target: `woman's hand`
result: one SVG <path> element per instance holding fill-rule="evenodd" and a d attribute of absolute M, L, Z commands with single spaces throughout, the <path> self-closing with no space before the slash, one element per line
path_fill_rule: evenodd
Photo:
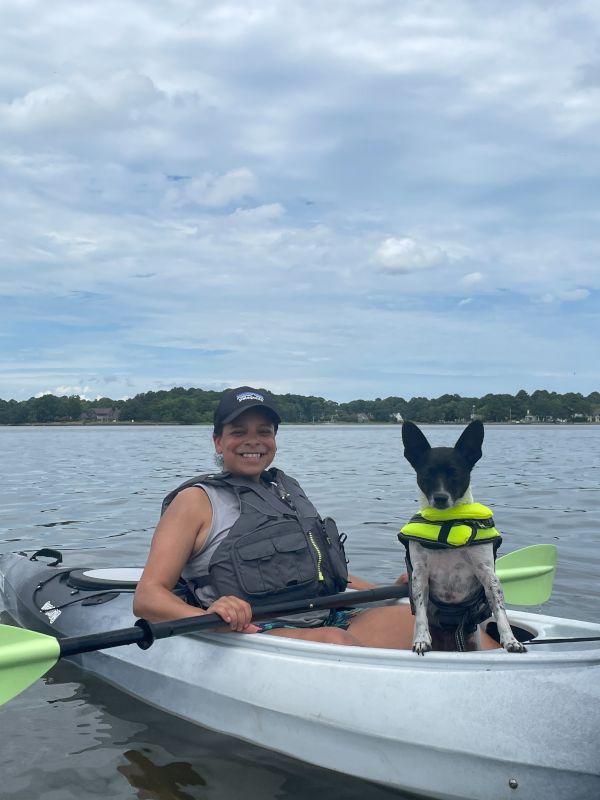
<path fill-rule="evenodd" d="M 235 596 L 222 596 L 215 601 L 206 611 L 206 613 L 216 613 L 227 623 L 232 631 L 248 633 L 255 633 L 260 629 L 251 623 L 252 615 L 251 606 L 245 601 Z"/>

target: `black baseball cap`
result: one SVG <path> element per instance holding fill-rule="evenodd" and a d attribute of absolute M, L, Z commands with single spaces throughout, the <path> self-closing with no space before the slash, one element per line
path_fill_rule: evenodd
<path fill-rule="evenodd" d="M 223 425 L 230 423 L 245 411 L 251 408 L 259 407 L 263 409 L 273 421 L 276 429 L 280 423 L 281 419 L 272 402 L 266 398 L 262 392 L 248 386 L 243 386 L 225 391 L 214 413 L 214 431 L 221 429 Z"/>

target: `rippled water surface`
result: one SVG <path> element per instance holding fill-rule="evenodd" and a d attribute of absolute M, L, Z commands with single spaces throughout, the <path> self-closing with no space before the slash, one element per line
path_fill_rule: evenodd
<path fill-rule="evenodd" d="M 180 800 L 203 798 L 280 800 L 295 800 L 330 791 L 339 798 L 373 800 L 400 798 L 401 794 L 303 764 L 175 720 L 108 687 L 68 665 L 58 665 L 49 676 L 0 710 L 0 796 L 18 800 L 88 800 L 99 797 Z M 163 496 L 185 478 L 214 468 L 209 427 L 108 427 L 56 427 L 0 428 L 3 479 L 0 483 L 0 552 L 50 546 L 67 552 L 66 562 L 99 566 L 143 564 Z M 505 536 L 502 553 L 535 543 L 557 543 L 560 560 L 552 599 L 543 607 L 544 613 L 600 621 L 600 426 L 487 426 L 483 459 L 474 471 L 474 499 L 493 507 L 497 525 Z M 383 583 L 392 581 L 403 568 L 403 554 L 395 533 L 417 508 L 414 476 L 402 456 L 399 426 L 284 426 L 280 431 L 277 465 L 297 477 L 322 514 L 332 515 L 348 536 L 347 548 L 353 572 Z M 432 444 L 453 444 L 461 430 L 451 426 L 425 428 Z"/>

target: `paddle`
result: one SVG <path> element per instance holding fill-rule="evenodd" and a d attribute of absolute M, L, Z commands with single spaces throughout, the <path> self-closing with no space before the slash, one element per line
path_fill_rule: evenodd
<path fill-rule="evenodd" d="M 557 549 L 555 545 L 549 544 L 537 544 L 511 552 L 496 560 L 496 572 L 501 581 L 506 603 L 517 605 L 536 605 L 546 602 L 551 596 L 556 569 Z"/>
<path fill-rule="evenodd" d="M 146 620 L 138 620 L 133 627 L 84 636 L 59 639 L 49 635 L 0 624 L 0 705 L 17 695 L 43 675 L 62 657 L 136 643 L 143 649 L 150 647 L 154 640 L 223 626 L 223 619 L 215 613 L 159 623 L 151 623 Z M 509 554 L 497 560 L 497 572 L 503 585 L 507 602 L 523 605 L 536 605 L 546 601 L 550 595 L 556 564 L 556 547 L 552 545 L 535 545 Z M 253 619 L 258 621 L 280 616 L 310 611 L 362 605 L 369 603 L 408 596 L 408 585 L 402 584 L 340 594 L 261 607 L 253 612 Z"/>

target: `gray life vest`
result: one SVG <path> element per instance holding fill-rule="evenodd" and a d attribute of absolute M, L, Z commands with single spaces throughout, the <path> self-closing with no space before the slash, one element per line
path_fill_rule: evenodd
<path fill-rule="evenodd" d="M 256 607 L 279 598 L 286 600 L 302 599 L 344 591 L 347 585 L 348 573 L 344 548 L 345 534 L 340 535 L 334 520 L 329 517 L 322 519 L 297 482 L 274 467 L 262 474 L 259 482 L 225 472 L 202 475 L 185 482 L 166 496 L 162 506 L 162 514 L 178 493 L 184 489 L 202 483 L 235 491 L 240 505 L 240 515 L 211 557 L 206 578 L 193 579 L 194 587 L 210 585 L 218 596 L 233 595 L 246 600 Z"/>

